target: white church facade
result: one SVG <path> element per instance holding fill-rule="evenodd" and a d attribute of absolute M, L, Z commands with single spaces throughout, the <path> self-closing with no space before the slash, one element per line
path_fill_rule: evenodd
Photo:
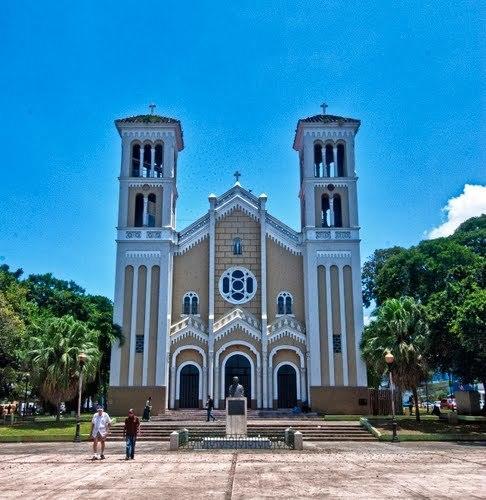
<path fill-rule="evenodd" d="M 122 141 L 117 242 L 114 321 L 122 327 L 125 341 L 112 349 L 108 404 L 112 414 L 124 414 L 130 406 L 140 412 L 147 397 L 151 395 L 155 414 L 169 409 L 202 407 L 208 395 L 213 397 L 217 407 L 222 408 L 231 377 L 237 375 L 244 386 L 251 408 L 289 408 L 306 401 L 313 410 L 329 413 L 368 413 L 366 370 L 358 349 L 363 327 L 360 263 L 360 248 L 354 146 L 360 120 L 324 114 L 298 120 L 293 146 L 300 175 L 301 231 L 296 231 L 266 211 L 267 195 L 256 196 L 237 183 L 222 195 L 209 195 L 207 213 L 180 232 L 176 230 L 177 180 L 178 158 L 184 147 L 180 121 L 152 114 L 115 120 Z"/>

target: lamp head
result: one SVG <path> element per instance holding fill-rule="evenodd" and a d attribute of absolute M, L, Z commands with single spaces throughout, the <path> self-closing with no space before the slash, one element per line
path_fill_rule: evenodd
<path fill-rule="evenodd" d="M 88 357 L 85 353 L 81 353 L 77 356 L 79 364 L 82 366 L 86 363 Z"/>
<path fill-rule="evenodd" d="M 392 353 L 388 351 L 385 355 L 385 360 L 388 365 L 391 365 L 394 361 L 394 357 Z"/>

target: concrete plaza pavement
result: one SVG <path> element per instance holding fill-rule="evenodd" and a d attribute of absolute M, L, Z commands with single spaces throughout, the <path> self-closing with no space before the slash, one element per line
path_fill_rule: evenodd
<path fill-rule="evenodd" d="M 154 442 L 141 442 L 137 444 L 137 455 L 134 461 L 124 461 L 123 443 L 109 442 L 107 446 L 106 460 L 91 462 L 90 443 L 0 444 L 0 497 L 5 498 L 61 498 L 65 499 L 86 498 L 202 498 L 362 498 L 371 499 L 396 497 L 407 498 L 486 498 L 486 446 L 477 444 L 427 443 L 334 442 L 306 443 L 305 451 L 189 451 L 169 452 L 166 443 Z"/>

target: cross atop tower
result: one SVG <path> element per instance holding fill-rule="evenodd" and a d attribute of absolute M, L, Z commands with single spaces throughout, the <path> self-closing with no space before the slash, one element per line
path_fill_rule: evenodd
<path fill-rule="evenodd" d="M 239 178 L 240 178 L 242 174 L 237 170 L 236 170 L 234 174 L 233 174 L 236 180 L 236 182 L 239 182 Z"/>
<path fill-rule="evenodd" d="M 322 108 L 322 114 L 325 115 L 326 115 L 326 110 L 328 106 L 326 103 L 322 103 L 320 107 Z"/>
<path fill-rule="evenodd" d="M 152 103 L 149 106 L 149 107 L 151 111 L 151 115 L 155 114 L 154 113 L 154 109 L 156 108 L 156 104 Z"/>

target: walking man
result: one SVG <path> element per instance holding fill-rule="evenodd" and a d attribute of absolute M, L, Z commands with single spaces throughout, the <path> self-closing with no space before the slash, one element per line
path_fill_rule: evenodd
<path fill-rule="evenodd" d="M 101 449 L 101 453 L 99 457 L 101 460 L 105 459 L 104 453 L 105 447 L 105 441 L 111 424 L 111 420 L 108 414 L 104 412 L 103 406 L 99 405 L 98 404 L 97 411 L 93 416 L 91 426 L 91 436 L 93 440 L 93 460 L 98 460 L 97 446 L 98 448 L 98 442 L 100 442 Z"/>
<path fill-rule="evenodd" d="M 124 437 L 126 440 L 126 460 L 134 459 L 135 448 L 136 440 L 139 434 L 140 425 L 140 421 L 138 417 L 134 413 L 134 409 L 129 409 L 128 416 L 125 420 L 124 431 Z"/>
<path fill-rule="evenodd" d="M 152 407 L 151 396 L 149 396 L 145 404 L 143 415 L 143 420 L 145 421 L 149 421 Z"/>
<path fill-rule="evenodd" d="M 210 395 L 208 395 L 208 398 L 206 403 L 207 415 L 207 422 L 209 422 L 211 417 L 212 418 L 214 422 L 216 420 L 212 413 L 212 411 L 214 408 L 214 402 Z"/>

